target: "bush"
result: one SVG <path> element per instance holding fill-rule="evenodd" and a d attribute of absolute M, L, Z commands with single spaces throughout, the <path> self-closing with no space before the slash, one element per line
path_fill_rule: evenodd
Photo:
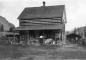
<path fill-rule="evenodd" d="M 86 47 L 86 40 L 84 40 L 86 39 L 82 40 L 82 45 L 85 45 Z"/>
<path fill-rule="evenodd" d="M 8 38 L 6 36 L 2 36 L 1 38 L 0 36 L 0 45 L 8 45 L 9 43 Z"/>

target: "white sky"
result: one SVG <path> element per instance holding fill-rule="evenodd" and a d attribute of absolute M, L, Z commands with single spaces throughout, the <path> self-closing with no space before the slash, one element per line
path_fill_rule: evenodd
<path fill-rule="evenodd" d="M 66 11 L 67 19 L 66 30 L 70 30 L 76 27 L 78 27 L 85 26 L 86 24 L 86 0 L 0 0 L 0 15 L 6 18 L 9 22 L 13 23 L 16 27 L 19 25 L 18 19 L 17 18 L 24 8 L 27 7 L 42 6 L 42 1 L 45 1 L 47 6 L 50 5 L 57 5 L 61 4 L 59 5 L 64 4 L 66 5 Z"/>

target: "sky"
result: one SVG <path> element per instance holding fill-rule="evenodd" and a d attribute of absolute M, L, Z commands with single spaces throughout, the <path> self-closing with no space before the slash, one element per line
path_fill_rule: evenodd
<path fill-rule="evenodd" d="M 36 7 L 40 6 L 38 7 L 42 6 L 42 2 L 45 1 L 46 2 L 46 6 L 57 5 L 65 5 L 66 9 L 66 15 L 67 21 L 66 26 L 66 30 L 70 31 L 71 30 L 75 28 L 82 27 L 82 26 L 86 26 L 86 0 L 0 0 L 0 16 L 1 16 L 5 17 L 8 21 L 12 23 L 17 27 L 19 26 L 19 22 L 17 18 L 23 10 L 25 7 Z"/>

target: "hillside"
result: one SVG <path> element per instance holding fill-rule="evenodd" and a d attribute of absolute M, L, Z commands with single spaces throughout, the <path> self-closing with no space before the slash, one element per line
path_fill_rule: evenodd
<path fill-rule="evenodd" d="M 12 27 L 15 27 L 12 23 L 8 22 L 4 17 L 0 16 L 0 25 L 3 24 L 3 27 L 4 31 L 10 31 L 8 30 Z"/>

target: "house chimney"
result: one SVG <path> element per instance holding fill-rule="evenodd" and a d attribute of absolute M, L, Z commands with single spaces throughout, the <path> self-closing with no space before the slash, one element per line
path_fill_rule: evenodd
<path fill-rule="evenodd" d="M 45 7 L 45 1 L 43 1 L 43 7 Z"/>

